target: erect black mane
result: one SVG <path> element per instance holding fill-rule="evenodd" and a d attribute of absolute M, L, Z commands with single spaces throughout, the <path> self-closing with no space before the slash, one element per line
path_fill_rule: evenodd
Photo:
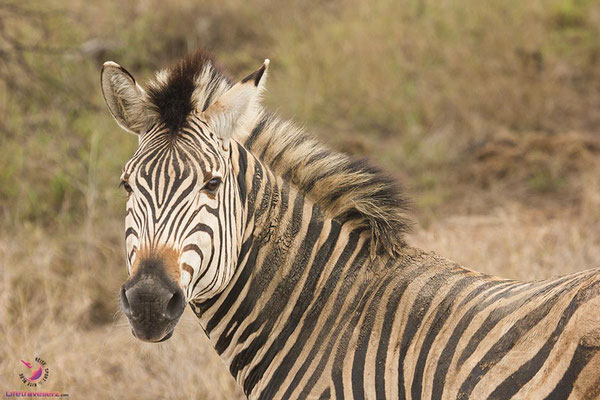
<path fill-rule="evenodd" d="M 204 99 L 194 96 L 194 92 L 198 87 L 198 78 L 205 72 L 209 74 L 209 81 L 225 80 L 229 82 L 228 78 L 222 70 L 216 66 L 213 58 L 209 53 L 200 50 L 182 59 L 171 67 L 159 72 L 154 80 L 150 84 L 147 91 L 150 106 L 158 115 L 160 122 L 173 132 L 178 131 L 184 123 L 191 112 L 198 107 L 197 102 L 203 100 L 202 111 L 206 109 L 214 98 L 213 93 L 216 86 L 206 95 Z"/>

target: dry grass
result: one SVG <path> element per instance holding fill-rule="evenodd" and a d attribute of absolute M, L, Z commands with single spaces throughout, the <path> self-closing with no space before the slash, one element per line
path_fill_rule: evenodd
<path fill-rule="evenodd" d="M 600 235 L 597 230 L 599 218 L 591 219 L 584 215 L 573 215 L 567 212 L 552 217 L 516 203 L 490 210 L 488 214 L 471 215 L 458 213 L 450 217 L 431 223 L 427 229 L 418 229 L 412 237 L 411 244 L 418 247 L 432 250 L 467 267 L 490 274 L 521 280 L 537 280 L 570 273 L 594 267 L 600 267 Z"/>
<path fill-rule="evenodd" d="M 123 231 L 123 195 L 116 187 L 121 167 L 135 148 L 136 139 L 119 131 L 105 110 L 98 86 L 99 65 L 108 58 L 120 62 L 141 79 L 178 56 L 203 45 L 213 50 L 236 77 L 241 77 L 268 56 L 273 61 L 266 101 L 282 113 L 309 125 L 322 139 L 348 152 L 371 155 L 400 177 L 415 202 L 418 225 L 409 242 L 486 273 L 527 280 L 540 279 L 600 265 L 600 166 L 598 161 L 600 114 L 600 2 L 590 0 L 480 1 L 340 1 L 295 0 L 290 2 L 225 0 L 164 2 L 157 0 L 136 1 L 28 0 L 24 2 L 0 2 L 0 374 L 0 387 L 7 390 L 22 389 L 20 360 L 41 356 L 51 369 L 47 388 L 71 393 L 71 398 L 108 399 L 235 399 L 243 396 L 188 311 L 170 342 L 147 346 L 134 339 L 118 310 L 117 290 L 125 278 Z"/>

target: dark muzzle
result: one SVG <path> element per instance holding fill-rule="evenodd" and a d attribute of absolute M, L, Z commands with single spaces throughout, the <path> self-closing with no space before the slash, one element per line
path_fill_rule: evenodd
<path fill-rule="evenodd" d="M 185 308 L 185 300 L 184 295 L 178 284 L 171 279 L 156 265 L 146 264 L 135 273 L 122 287 L 120 295 L 120 304 L 131 325 L 134 336 L 141 340 L 151 342 L 158 342 L 166 340 L 171 336 L 176 325 Z"/>

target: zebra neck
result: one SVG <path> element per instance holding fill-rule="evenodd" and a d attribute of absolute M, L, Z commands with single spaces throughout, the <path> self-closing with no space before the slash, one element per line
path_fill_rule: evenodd
<path fill-rule="evenodd" d="M 269 367 L 282 364 L 285 357 L 297 350 L 291 349 L 290 335 L 301 341 L 310 338 L 315 323 L 323 313 L 329 314 L 337 306 L 334 292 L 345 273 L 353 273 L 360 279 L 373 279 L 373 268 L 362 268 L 369 259 L 369 233 L 324 217 L 321 211 L 282 179 L 276 177 L 249 153 L 242 153 L 237 182 L 249 182 L 239 190 L 245 205 L 246 224 L 235 276 L 224 291 L 210 300 L 192 305 L 213 345 L 247 394 L 251 393 Z M 315 302 L 315 293 L 320 293 L 321 297 Z"/>

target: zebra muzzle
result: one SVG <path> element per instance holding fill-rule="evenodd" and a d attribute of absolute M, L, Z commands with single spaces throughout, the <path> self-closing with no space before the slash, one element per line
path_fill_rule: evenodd
<path fill-rule="evenodd" d="M 152 267 L 139 270 L 122 286 L 120 294 L 120 304 L 132 327 L 132 332 L 135 337 L 141 340 L 151 342 L 158 342 L 166 340 L 171 336 L 176 325 L 185 308 L 185 300 L 183 292 L 180 287 L 158 268 Z"/>

